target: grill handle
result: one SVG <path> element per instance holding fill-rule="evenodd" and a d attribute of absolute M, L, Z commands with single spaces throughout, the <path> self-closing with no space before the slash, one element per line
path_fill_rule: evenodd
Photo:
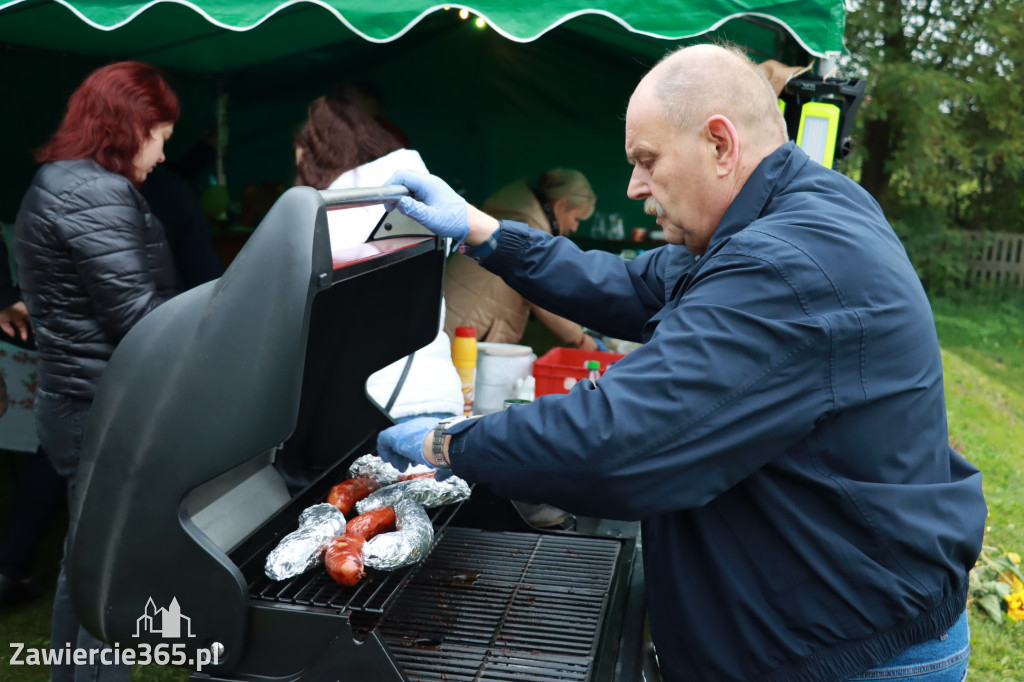
<path fill-rule="evenodd" d="M 364 206 L 395 202 L 402 197 L 411 196 L 409 189 L 402 185 L 387 185 L 378 187 L 325 190 L 320 190 L 320 194 L 323 199 L 327 209 L 344 208 Z"/>
<path fill-rule="evenodd" d="M 410 190 L 402 185 L 384 185 L 386 186 L 327 190 L 320 190 L 319 193 L 327 210 L 331 210 L 387 204 L 393 204 L 403 197 L 412 196 Z M 372 242 L 381 239 L 399 237 L 436 237 L 432 232 L 412 219 L 400 213 L 395 207 L 391 209 L 381 219 L 366 242 Z M 442 239 L 440 243 L 446 243 Z"/>

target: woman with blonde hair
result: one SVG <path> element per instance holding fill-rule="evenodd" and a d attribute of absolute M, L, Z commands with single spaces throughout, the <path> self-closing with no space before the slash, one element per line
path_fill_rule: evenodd
<path fill-rule="evenodd" d="M 456 326 L 471 326 L 477 329 L 479 340 L 498 343 L 519 343 L 532 314 L 564 344 L 587 350 L 599 350 L 599 344 L 577 324 L 533 304 L 472 259 L 457 253 L 449 261 L 445 279 L 445 294 L 449 308 L 445 329 L 451 336 Z M 575 233 L 581 220 L 589 218 L 595 210 L 596 196 L 585 176 L 578 170 L 556 168 L 540 174 L 535 183 L 520 179 L 504 187 L 485 201 L 480 209 L 500 220 L 514 220 L 557 236 Z"/>

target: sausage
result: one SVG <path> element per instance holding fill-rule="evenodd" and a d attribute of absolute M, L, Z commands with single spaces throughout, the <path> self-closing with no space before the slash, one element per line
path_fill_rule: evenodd
<path fill-rule="evenodd" d="M 325 564 L 328 574 L 339 584 L 349 586 L 355 585 L 366 574 L 363 569 L 362 548 L 365 540 L 361 537 L 345 535 L 333 539 L 326 550 L 325 557 Z"/>
<path fill-rule="evenodd" d="M 360 537 L 364 540 L 368 540 L 378 534 L 395 530 L 396 518 L 394 507 L 390 506 L 384 506 L 357 516 L 347 523 L 345 535 L 352 537 Z"/>
<path fill-rule="evenodd" d="M 356 502 L 363 499 L 381 487 L 380 483 L 373 478 L 357 477 L 342 482 L 333 487 L 328 495 L 327 502 L 334 506 L 347 516 L 353 508 Z"/>
<path fill-rule="evenodd" d="M 395 529 L 396 517 L 394 507 L 387 506 L 376 509 L 356 517 L 347 524 L 345 534 L 331 541 L 325 553 L 325 565 L 328 573 L 337 583 L 348 586 L 355 585 L 364 576 L 362 550 L 365 541 L 380 533 L 389 532 Z"/>

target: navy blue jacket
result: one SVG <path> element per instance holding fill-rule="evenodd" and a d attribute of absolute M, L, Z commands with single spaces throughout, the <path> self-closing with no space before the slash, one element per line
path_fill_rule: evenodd
<path fill-rule="evenodd" d="M 199 198 L 189 183 L 163 164 L 159 164 L 150 173 L 139 190 L 153 214 L 158 218 L 163 228 L 169 247 L 177 278 L 177 290 L 184 291 L 220 277 L 223 273 L 223 267 L 213 245 L 207 220 L 203 213 Z"/>
<path fill-rule="evenodd" d="M 949 628 L 964 610 L 969 571 L 980 551 L 986 512 L 980 473 L 948 445 L 940 349 L 928 301 L 905 251 L 874 200 L 849 178 L 810 161 L 804 152 L 790 142 L 762 161 L 725 214 L 702 258 L 671 244 L 629 261 L 604 252 L 581 252 L 573 243 L 514 223 L 502 223 L 497 247 L 484 264 L 537 304 L 614 337 L 645 342 L 611 367 L 595 385 L 582 380 L 565 396 L 542 396 L 532 404 L 452 426 L 455 473 L 516 499 L 551 503 L 568 510 L 597 517 L 642 521 L 645 578 L 653 637 L 668 681 L 841 681 Z"/>

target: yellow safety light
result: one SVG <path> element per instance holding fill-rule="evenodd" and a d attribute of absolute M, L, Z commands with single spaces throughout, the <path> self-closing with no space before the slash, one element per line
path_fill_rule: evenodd
<path fill-rule="evenodd" d="M 812 158 L 828 168 L 832 168 L 839 129 L 840 109 L 838 105 L 822 102 L 808 102 L 802 105 L 797 138 L 797 144 Z"/>

